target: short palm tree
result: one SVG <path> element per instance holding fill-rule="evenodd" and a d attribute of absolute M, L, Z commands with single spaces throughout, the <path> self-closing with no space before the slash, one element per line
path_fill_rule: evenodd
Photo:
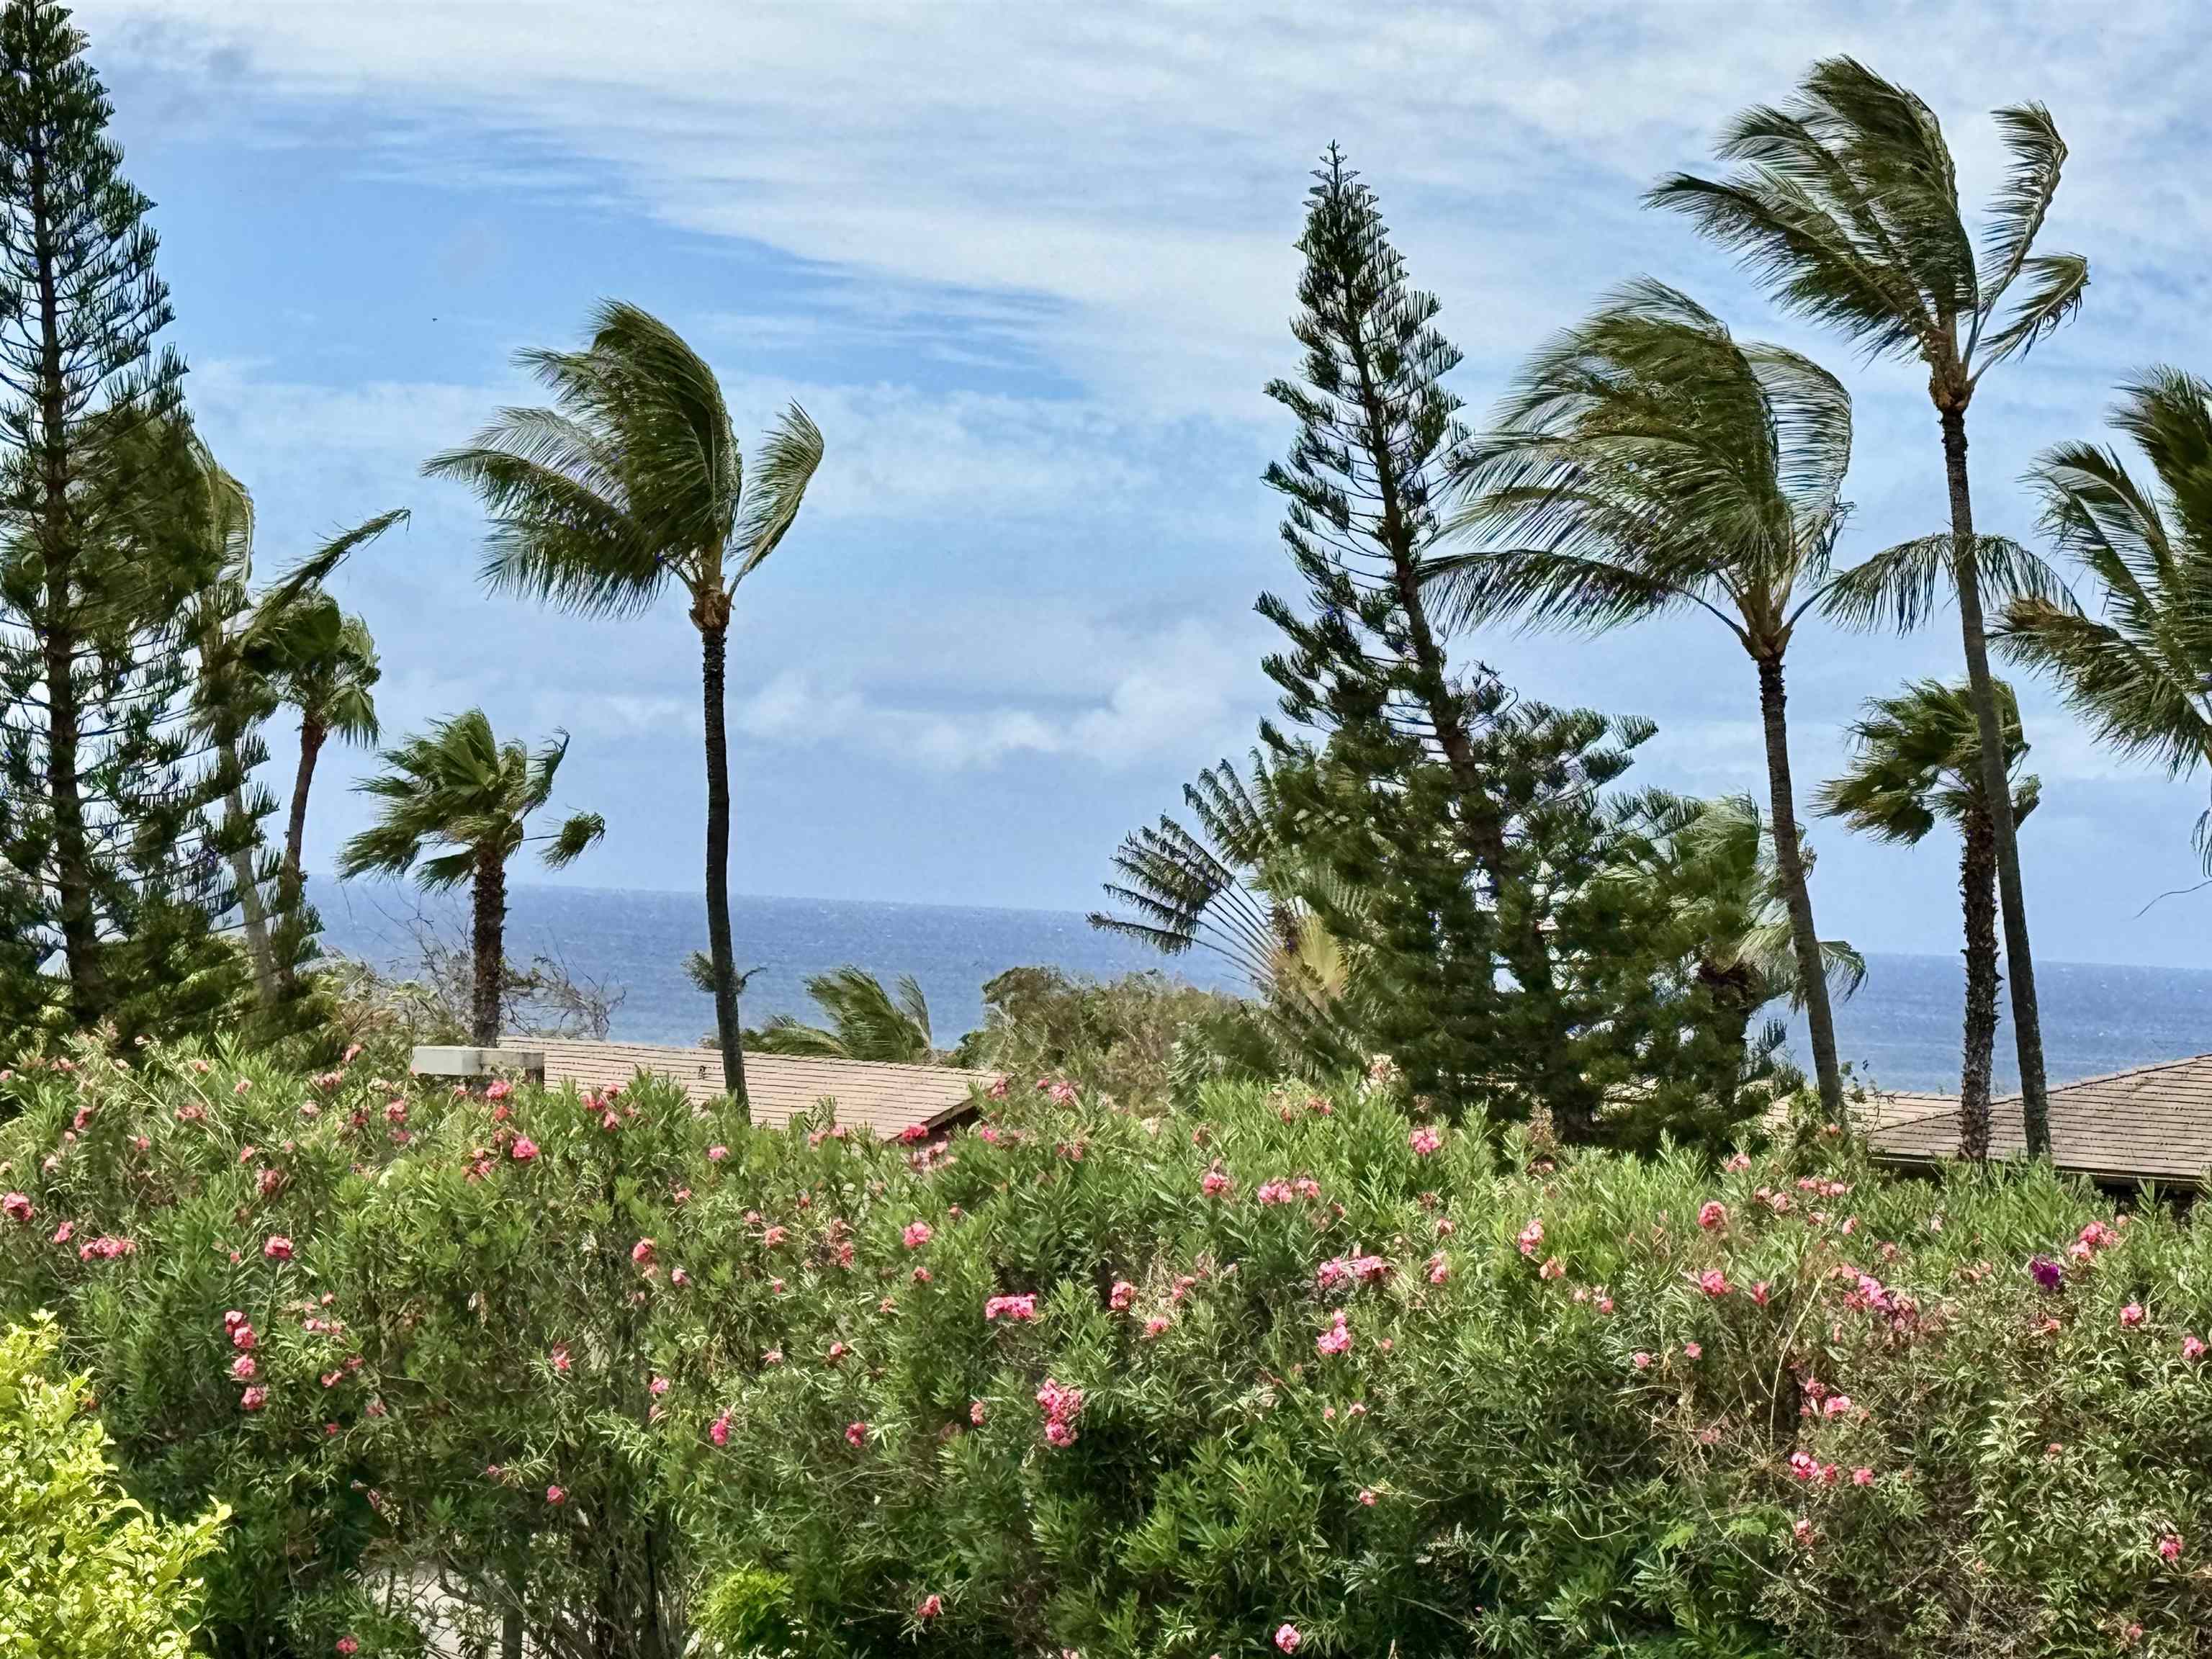
<path fill-rule="evenodd" d="M 1721 156 L 1739 165 L 1722 179 L 1674 174 L 1654 187 L 1648 200 L 1686 212 L 1706 235 L 1736 251 L 1784 306 L 1840 329 L 1875 355 L 1918 360 L 1925 368 L 1943 439 L 1950 532 L 1903 544 L 1870 560 L 1856 610 L 1868 617 L 1887 606 L 1905 627 L 1917 623 L 1947 575 L 1958 600 L 1968 681 L 1992 814 L 2028 1148 L 2033 1155 L 2049 1152 L 2045 1066 L 2027 917 L 2002 758 L 2001 722 L 1987 656 L 1984 586 L 2030 588 L 2033 574 L 2002 539 L 1976 537 L 1966 461 L 1966 412 L 1985 372 L 2055 331 L 2078 307 L 2089 281 L 2086 258 L 2033 251 L 2068 153 L 2048 110 L 2036 102 L 2008 106 L 1995 114 L 2010 164 L 1977 252 L 1959 205 L 1954 161 L 1935 113 L 1921 99 L 1848 57 L 1816 62 L 1786 106 L 1756 106 L 1736 117 L 1718 145 Z"/>
<path fill-rule="evenodd" d="M 1975 713 L 1966 687 L 1928 680 L 1915 681 L 1899 695 L 1868 701 L 1865 714 L 1849 729 L 1854 753 L 1847 771 L 1822 786 L 1820 810 L 1881 839 L 1909 845 L 1921 842 L 1940 819 L 1954 825 L 1961 839 L 1960 879 L 1965 941 L 1966 985 L 1960 1121 L 1961 1156 L 1978 1161 L 1987 1157 L 1990 1145 L 1991 1077 L 1998 983 L 1995 842 Z M 2039 799 L 2039 781 L 2017 773 L 2027 749 L 2011 688 L 2000 680 L 1996 684 L 2003 725 L 2008 803 L 2015 822 L 2025 817 Z"/>
<path fill-rule="evenodd" d="M 2086 443 L 2064 444 L 2041 456 L 2029 476 L 2044 497 L 2045 528 L 2084 566 L 2102 590 L 2092 611 L 2068 594 L 2022 597 L 2009 606 L 2001 642 L 2013 659 L 2052 675 L 2070 706 L 2088 721 L 2100 739 L 2179 778 L 2212 763 L 2212 383 L 2162 368 L 2127 386 L 2113 419 L 2151 464 L 2155 486 L 2137 481 L 2115 451 Z M 2212 872 L 2212 808 L 2197 822 L 2194 844 Z"/>
<path fill-rule="evenodd" d="M 342 876 L 415 873 L 418 884 L 434 891 L 472 883 L 474 976 L 471 1040 L 486 1047 L 498 1042 L 505 970 L 506 864 L 526 843 L 539 842 L 547 867 L 563 867 L 605 835 L 598 814 L 574 814 L 550 835 L 529 836 L 526 822 L 547 804 L 568 742 L 564 733 L 532 755 L 520 742 L 499 743 L 483 711 L 471 708 L 380 755 L 384 769 L 355 787 L 383 803 L 377 822 L 344 844 L 338 864 Z M 425 848 L 451 849 L 424 859 Z"/>
<path fill-rule="evenodd" d="M 592 343 L 580 352 L 526 351 L 519 359 L 553 394 L 555 407 L 507 410 L 468 447 L 433 457 L 424 471 L 471 485 L 494 520 L 483 574 L 489 585 L 595 615 L 641 611 L 673 586 L 685 594 L 701 639 L 708 799 L 705 884 L 716 1017 L 726 1085 L 742 1105 L 744 1089 L 736 967 L 728 901 L 730 795 L 725 702 L 726 639 L 735 588 L 774 551 L 794 521 L 823 451 L 821 434 L 800 408 L 792 404 L 769 434 L 749 480 L 720 386 L 711 368 L 672 328 L 635 306 L 611 301 L 598 310 Z"/>
<path fill-rule="evenodd" d="M 1632 879 L 1663 893 L 1696 954 L 1692 973 L 1726 1018 L 1726 1034 L 1739 1053 L 1746 1047 L 1751 1021 L 1759 1010 L 1778 999 L 1802 1011 L 1807 1005 L 1806 987 L 1770 817 L 1748 793 L 1701 799 L 1654 789 L 1628 799 L 1617 809 L 1627 830 L 1625 861 L 1606 872 L 1612 879 Z M 1864 959 L 1846 940 L 1824 939 L 1820 942 L 1821 971 L 1815 983 L 1836 985 L 1847 998 L 1864 981 Z M 1809 869 L 1814 855 L 1807 846 L 1802 856 Z"/>
<path fill-rule="evenodd" d="M 1427 579 L 1462 619 L 1508 618 L 1598 631 L 1680 608 L 1705 610 L 1729 629 L 1756 667 L 1774 844 L 1823 1109 L 1839 1121 L 1844 1108 L 1830 1002 L 1795 811 L 1785 714 L 1784 656 L 1804 612 L 1822 602 L 1834 580 L 1830 553 L 1847 512 L 1838 495 L 1850 459 L 1852 411 L 1844 386 L 1814 362 L 1780 347 L 1737 341 L 1718 319 L 1679 291 L 1648 279 L 1632 285 L 1540 351 L 1519 376 L 1493 427 L 1463 449 L 1455 470 L 1466 501 L 1452 528 L 1475 546 L 1433 561 Z"/>
<path fill-rule="evenodd" d="M 925 1065 L 935 1062 L 927 1002 L 919 984 L 910 975 L 899 976 L 895 996 L 875 975 L 850 964 L 825 974 L 811 976 L 804 982 L 809 995 L 830 1018 L 828 1027 L 806 1024 L 788 1015 L 775 1016 L 756 1036 L 756 1048 L 762 1053 L 822 1056 L 867 1061 Z"/>

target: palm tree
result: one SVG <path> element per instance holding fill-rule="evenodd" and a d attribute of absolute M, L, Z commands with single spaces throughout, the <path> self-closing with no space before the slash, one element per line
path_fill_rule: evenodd
<path fill-rule="evenodd" d="M 809 995 L 830 1019 L 827 1028 L 806 1024 L 788 1015 L 777 1015 L 756 1036 L 755 1048 L 763 1053 L 830 1057 L 866 1061 L 926 1065 L 935 1062 L 928 1009 L 920 984 L 909 975 L 898 977 L 896 997 L 874 975 L 850 964 L 825 974 L 811 976 L 804 981 Z"/>
<path fill-rule="evenodd" d="M 1994 684 L 1988 666 L 1983 586 L 2033 586 L 2033 574 L 2007 543 L 1975 535 L 1966 462 L 1966 412 L 1984 373 L 2057 330 L 2079 306 L 2089 278 L 2082 256 L 2033 252 L 2068 151 L 2047 109 L 2036 102 L 2007 106 L 1995 115 L 2011 164 L 1988 217 L 1979 261 L 1959 207 L 1954 161 L 1936 115 L 1922 100 L 1848 57 L 1816 62 L 1785 107 L 1755 106 L 1739 114 L 1720 142 L 1719 155 L 1740 166 L 1722 179 L 1674 174 L 1655 187 L 1648 200 L 1686 212 L 1705 234 L 1737 252 L 1784 306 L 1839 328 L 1875 355 L 1920 360 L 1942 430 L 1951 520 L 1948 535 L 1902 544 L 1871 560 L 1859 613 L 1874 614 L 1884 597 L 1903 626 L 1917 622 L 1944 573 L 1955 591 L 1996 848 L 2028 1151 L 2048 1153 L 2048 1113 L 2039 1012 Z M 2025 291 L 2007 306 L 2016 282 Z"/>
<path fill-rule="evenodd" d="M 303 881 L 302 848 L 310 793 L 321 750 L 331 737 L 363 746 L 377 741 L 380 729 L 373 692 L 381 672 L 374 640 L 362 617 L 343 612 L 332 595 L 312 585 L 281 605 L 264 605 L 249 640 L 252 659 L 268 681 L 276 699 L 299 714 L 299 751 L 288 813 L 280 878 L 287 890 L 296 890 Z"/>
<path fill-rule="evenodd" d="M 1838 495 L 1850 458 L 1851 403 L 1841 384 L 1810 360 L 1778 347 L 1737 341 L 1717 319 L 1674 289 L 1644 279 L 1544 348 L 1520 374 L 1495 426 L 1462 450 L 1455 471 L 1467 500 L 1452 528 L 1479 545 L 1433 562 L 1427 578 L 1461 619 L 1507 618 L 1599 631 L 1683 607 L 1706 611 L 1729 629 L 1755 665 L 1763 723 L 1775 859 L 1786 903 L 1820 1097 L 1829 1117 L 1840 1121 L 1844 1109 L 1830 1003 L 1797 828 L 1787 738 L 1784 656 L 1800 620 L 1832 586 L 1831 551 L 1847 511 Z"/>
<path fill-rule="evenodd" d="M 568 742 L 565 732 L 532 755 L 519 741 L 500 744 L 483 711 L 471 708 L 380 755 L 385 770 L 355 787 L 385 803 L 376 823 L 346 842 L 338 859 L 341 875 L 415 873 L 420 885 L 434 891 L 472 882 L 474 975 L 471 1041 L 484 1047 L 498 1042 L 504 975 L 505 866 L 526 842 L 543 842 L 542 860 L 550 869 L 563 867 L 605 835 L 598 814 L 574 814 L 550 835 L 528 836 L 525 824 L 549 799 Z M 426 847 L 452 848 L 421 861 Z"/>
<path fill-rule="evenodd" d="M 1761 1008 L 1779 999 L 1802 1011 L 1808 1000 L 1771 819 L 1748 793 L 1702 799 L 1656 789 L 1627 799 L 1614 809 L 1626 830 L 1621 861 L 1604 872 L 1607 878 L 1634 880 L 1667 895 L 1668 907 L 1693 944 L 1692 975 L 1727 1017 L 1726 1035 L 1740 1054 L 1746 1047 L 1751 1020 Z M 1865 979 L 1864 958 L 1845 940 L 1820 940 L 1821 972 L 1814 983 L 1837 986 L 1848 999 Z M 1814 860 L 1809 845 L 1800 847 L 1804 865 L 1809 871 Z"/>
<path fill-rule="evenodd" d="M 2045 528 L 2094 576 L 2102 591 L 2094 615 L 2069 593 L 2023 597 L 2009 606 L 2000 642 L 2015 660 L 2052 674 L 2070 706 L 2089 721 L 2100 738 L 2132 757 L 2150 760 L 2177 778 L 2212 762 L 2212 384 L 2169 368 L 2158 368 L 2126 386 L 2113 422 L 2136 441 L 2157 477 L 2154 489 L 2132 477 L 2116 452 L 2081 442 L 2063 445 L 2042 455 L 2029 476 L 2044 496 Z M 2212 807 L 2196 824 L 2194 844 L 2212 872 Z"/>
<path fill-rule="evenodd" d="M 720 385 L 709 367 L 672 329 L 635 306 L 609 301 L 597 311 L 592 343 L 581 352 L 526 351 L 519 358 L 553 394 L 555 408 L 507 409 L 468 447 L 433 457 L 424 471 L 470 483 L 494 520 L 482 574 L 489 586 L 596 615 L 641 611 L 672 585 L 684 592 L 701 639 L 708 799 L 706 891 L 716 1018 L 726 1085 L 742 1107 L 745 1099 L 736 969 L 728 902 L 730 799 L 725 704 L 726 643 L 736 586 L 774 551 L 794 520 L 823 451 L 821 433 L 796 404 L 787 409 L 768 436 L 749 483 Z"/>
<path fill-rule="evenodd" d="M 1911 683 L 1900 695 L 1868 701 L 1865 715 L 1849 729 L 1854 751 L 1849 769 L 1823 786 L 1819 797 L 1820 811 L 1844 818 L 1852 828 L 1899 844 L 1917 844 L 1941 819 L 1955 825 L 1961 838 L 1960 885 L 1964 921 L 1966 986 L 1960 1122 L 1961 1155 L 1976 1161 L 1987 1158 L 1990 1143 L 1991 1075 L 1998 982 L 1994 821 L 1981 763 L 1978 723 L 1966 688 L 1929 679 Z M 2003 726 L 2008 800 L 2015 823 L 2033 810 L 2040 794 L 2038 779 L 2015 775 L 2027 748 L 2012 689 L 1999 680 L 1996 685 Z"/>

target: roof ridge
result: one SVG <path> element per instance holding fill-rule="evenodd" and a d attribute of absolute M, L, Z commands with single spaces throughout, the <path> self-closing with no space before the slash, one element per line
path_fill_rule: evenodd
<path fill-rule="evenodd" d="M 2046 1094 L 2054 1095 L 2069 1091 L 2114 1081 L 2134 1076 L 2148 1074 L 2212 1061 L 2212 1053 L 2202 1053 L 2160 1061 L 2148 1062 L 2108 1073 L 2076 1079 L 2057 1085 L 2046 1085 Z M 2022 1097 L 2021 1091 L 2015 1090 L 2003 1095 L 1992 1097 L 1992 1105 L 2006 1103 L 2018 1103 Z"/>

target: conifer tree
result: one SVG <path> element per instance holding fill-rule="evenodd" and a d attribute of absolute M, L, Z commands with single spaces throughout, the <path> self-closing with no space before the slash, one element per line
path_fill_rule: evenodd
<path fill-rule="evenodd" d="M 66 9 L 50 0 L 11 0 L 0 13 L 0 784 L 9 796 L 4 857 L 33 907 L 37 953 L 57 960 L 64 978 L 62 1016 L 78 1029 L 109 1021 L 125 1036 L 204 1018 L 235 991 L 236 956 L 210 929 L 233 901 L 207 805 L 222 781 L 191 707 L 191 643 L 179 613 L 214 575 L 191 536 L 192 460 L 182 405 L 183 361 L 156 340 L 172 318 L 145 198 L 122 176 L 120 148 L 105 132 L 112 109 Z"/>
<path fill-rule="evenodd" d="M 1304 611 L 1271 593 L 1259 603 L 1288 643 L 1266 663 L 1293 730 L 1262 727 L 1281 780 L 1285 823 L 1307 841 L 1306 855 L 1360 895 L 1358 915 L 1320 913 L 1327 927 L 1361 944 L 1378 1012 L 1372 1036 L 1405 1067 L 1417 1089 L 1511 1117 L 1545 1109 L 1565 1139 L 1594 1140 L 1608 1095 L 1645 1093 L 1684 1045 L 1686 1015 L 1644 947 L 1633 884 L 1595 880 L 1619 835 L 1601 797 L 1653 730 L 1647 722 L 1522 702 L 1486 666 L 1455 670 L 1422 592 L 1441 523 L 1437 495 L 1462 432 L 1443 379 L 1459 356 L 1434 325 L 1438 301 L 1409 285 L 1370 191 L 1331 147 L 1310 195 L 1295 335 L 1305 351 L 1303 378 L 1267 388 L 1301 426 L 1290 457 L 1265 475 L 1290 503 L 1281 535 L 1311 596 Z"/>

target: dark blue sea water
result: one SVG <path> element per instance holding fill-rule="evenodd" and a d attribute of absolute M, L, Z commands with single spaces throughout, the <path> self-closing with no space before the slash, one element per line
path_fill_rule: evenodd
<path fill-rule="evenodd" d="M 1074 912 L 742 896 L 732 902 L 739 967 L 756 967 L 743 1011 L 749 1024 L 781 1012 L 814 1018 L 801 982 L 808 976 L 851 962 L 890 981 L 910 972 L 924 988 L 939 1045 L 981 1023 L 981 983 L 1007 967 L 1043 963 L 1100 977 L 1156 967 L 1202 986 L 1243 989 L 1232 970 L 1199 952 L 1170 962 L 1137 943 L 1094 931 Z M 712 1025 L 711 1006 L 683 972 L 686 955 L 706 945 L 702 902 L 696 895 L 519 885 L 510 892 L 510 954 L 520 958 L 541 952 L 623 992 L 612 1035 L 634 1041 L 690 1043 Z M 2053 1082 L 2212 1050 L 2212 972 L 2062 963 L 2039 963 L 2047 1063 Z M 1956 1088 L 1962 972 L 1957 957 L 1870 954 L 1867 981 L 1856 996 L 1836 1009 L 1840 1054 L 1875 1083 L 1903 1090 Z M 386 965 L 406 966 L 410 921 L 422 907 L 413 892 L 384 885 L 314 882 L 329 945 Z M 1996 1043 L 2001 1082 L 2014 1084 L 2008 1027 Z M 459 934 L 457 905 L 437 912 Z M 1801 1028 L 1794 1052 L 1806 1053 Z"/>

